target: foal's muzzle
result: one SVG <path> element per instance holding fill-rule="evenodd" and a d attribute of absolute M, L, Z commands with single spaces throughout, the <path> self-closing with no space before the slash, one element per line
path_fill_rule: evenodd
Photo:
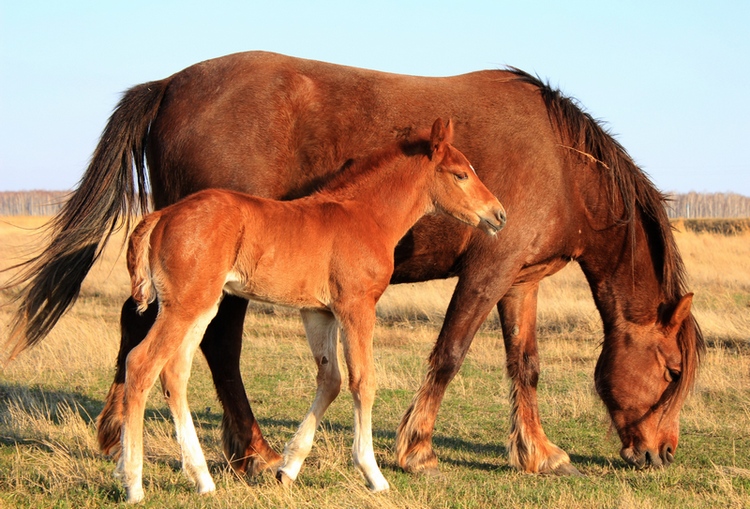
<path fill-rule="evenodd" d="M 489 213 L 480 215 L 480 222 L 479 226 L 486 234 L 494 236 L 506 225 L 507 219 L 505 209 L 501 207 L 489 211 Z"/>

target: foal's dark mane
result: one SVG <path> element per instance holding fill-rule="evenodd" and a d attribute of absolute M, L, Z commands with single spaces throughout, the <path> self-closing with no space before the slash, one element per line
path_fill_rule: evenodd
<path fill-rule="evenodd" d="M 350 159 L 337 171 L 317 187 L 315 194 L 339 198 L 349 197 L 348 191 L 359 187 L 363 179 L 367 179 L 372 177 L 381 178 L 380 169 L 400 157 L 407 157 L 419 154 L 429 155 L 429 142 L 427 138 L 419 137 L 406 140 L 399 140 L 381 149 L 367 155 L 354 159 Z"/>
<path fill-rule="evenodd" d="M 657 190 L 649 178 L 636 164 L 621 144 L 573 99 L 535 77 L 517 68 L 508 68 L 518 80 L 536 87 L 546 105 L 550 120 L 560 134 L 562 147 L 568 150 L 570 157 L 583 157 L 597 163 L 599 170 L 608 174 L 607 185 L 611 203 L 621 202 L 624 211 L 617 223 L 627 225 L 631 238 L 631 249 L 635 249 L 635 225 L 640 220 L 647 236 L 652 260 L 663 291 L 668 302 L 673 305 L 687 292 L 686 273 L 682 259 L 677 248 L 671 226 L 665 208 L 666 196 Z M 692 317 L 684 323 L 678 335 L 678 343 L 684 356 L 683 374 L 673 395 L 689 390 L 694 381 L 698 363 L 705 350 L 705 344 L 702 333 L 697 323 Z"/>

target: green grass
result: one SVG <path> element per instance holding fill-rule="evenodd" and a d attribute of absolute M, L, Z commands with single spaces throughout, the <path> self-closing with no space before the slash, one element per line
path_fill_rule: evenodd
<path fill-rule="evenodd" d="M 619 444 L 593 391 L 591 377 L 597 352 L 595 337 L 541 342 L 543 374 L 539 389 L 542 416 L 548 436 L 567 451 L 585 478 L 525 475 L 508 467 L 505 450 L 508 422 L 507 381 L 504 374 L 504 354 L 496 330 L 485 330 L 478 338 L 461 371 L 448 391 L 437 422 L 434 444 L 440 459 L 442 479 L 409 475 L 397 468 L 393 448 L 395 429 L 420 380 L 436 326 L 429 324 L 401 324 L 378 328 L 376 347 L 380 387 L 374 411 L 374 440 L 379 462 L 392 487 L 388 494 L 371 495 L 350 462 L 352 401 L 346 391 L 330 407 L 296 485 L 287 490 L 279 486 L 269 473 L 254 479 L 236 477 L 227 467 L 221 453 L 219 429 L 221 416 L 204 361 L 197 357 L 190 385 L 190 405 L 219 491 L 210 496 L 198 496 L 180 471 L 179 456 L 168 411 L 155 389 L 152 393 L 146 419 L 145 507 L 461 507 L 746 507 L 750 498 L 750 391 L 747 386 L 699 387 L 683 412 L 683 431 L 676 464 L 665 470 L 635 471 L 618 458 Z M 111 507 L 124 504 L 122 486 L 111 476 L 115 465 L 96 450 L 94 418 L 100 410 L 112 373 L 108 368 L 53 373 L 26 384 L 23 369 L 14 374 L 12 365 L 0 380 L 0 507 Z M 269 440 L 279 451 L 292 434 L 314 395 L 314 373 L 300 322 L 292 314 L 248 316 L 243 371 L 254 409 Z M 749 368 L 746 356 L 711 350 L 717 378 L 734 376 L 732 370 Z"/>

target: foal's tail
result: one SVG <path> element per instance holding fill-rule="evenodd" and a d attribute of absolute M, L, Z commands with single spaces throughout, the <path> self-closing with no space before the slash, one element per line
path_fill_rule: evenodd
<path fill-rule="evenodd" d="M 131 279 L 131 293 L 134 300 L 137 304 L 138 313 L 143 313 L 156 298 L 149 259 L 151 233 L 161 217 L 161 212 L 157 211 L 145 217 L 136 227 L 130 237 L 127 255 L 127 266 Z"/>
<path fill-rule="evenodd" d="M 11 333 L 4 347 L 10 361 L 24 349 L 41 341 L 76 300 L 83 280 L 94 263 L 98 259 L 110 237 L 124 225 L 128 231 L 135 215 L 146 211 L 148 202 L 144 150 L 150 124 L 155 119 L 169 79 L 135 86 L 125 93 L 108 122 L 90 163 L 77 188 L 70 196 L 60 213 L 48 223 L 50 243 L 39 255 L 6 270 L 21 270 L 1 287 L 2 291 L 27 284 L 15 297 L 18 307 L 13 319 Z"/>

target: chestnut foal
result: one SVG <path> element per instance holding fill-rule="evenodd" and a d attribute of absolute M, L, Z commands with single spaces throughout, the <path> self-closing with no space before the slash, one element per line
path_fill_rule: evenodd
<path fill-rule="evenodd" d="M 393 253 L 398 242 L 423 215 L 439 211 L 493 235 L 505 224 L 505 210 L 493 194 L 481 183 L 465 156 L 452 146 L 452 125 L 437 119 L 428 138 L 398 143 L 350 166 L 335 177 L 318 193 L 292 201 L 275 201 L 229 191 L 205 190 L 143 218 L 131 236 L 127 256 L 133 297 L 143 312 L 151 301 L 158 300 L 158 315 L 146 338 L 127 355 L 121 456 L 116 471 L 126 487 L 128 502 L 142 501 L 143 421 L 146 396 L 159 375 L 173 417 L 187 475 L 196 483 L 200 494 L 216 489 L 198 441 L 186 399 L 186 389 L 193 356 L 208 325 L 215 315 L 224 293 L 301 309 L 308 341 L 318 367 L 316 396 L 310 410 L 285 449 L 284 460 L 276 475 L 285 484 L 295 480 L 311 448 L 314 434 L 323 413 L 340 392 L 341 382 L 337 358 L 337 337 L 340 329 L 354 402 L 353 460 L 374 492 L 390 487 L 377 466 L 372 445 L 371 414 L 375 391 L 372 337 L 375 321 L 375 306 L 388 284 L 394 267 Z"/>

